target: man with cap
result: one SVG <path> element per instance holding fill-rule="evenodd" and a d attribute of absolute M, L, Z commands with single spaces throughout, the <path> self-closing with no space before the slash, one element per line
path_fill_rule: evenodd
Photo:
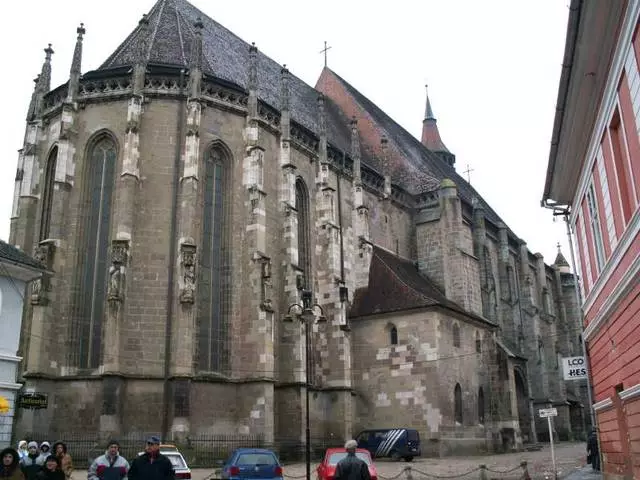
<path fill-rule="evenodd" d="M 365 461 L 362 460 L 356 456 L 357 442 L 354 440 L 348 440 L 345 445 L 345 449 L 348 455 L 337 463 L 334 479 L 337 480 L 371 480 L 368 466 Z"/>
<path fill-rule="evenodd" d="M 167 456 L 160 454 L 160 440 L 158 436 L 153 436 L 147 439 L 145 452 L 133 460 L 128 475 L 128 480 L 175 480 L 175 475 L 173 465 Z"/>
<path fill-rule="evenodd" d="M 40 460 L 40 456 L 38 450 L 38 443 L 34 441 L 28 442 L 28 454 L 20 460 L 20 464 L 26 480 L 35 480 L 38 474 L 42 468 L 42 464 Z"/>
<path fill-rule="evenodd" d="M 119 455 L 119 443 L 115 440 L 111 440 L 108 444 L 105 454 L 95 459 L 91 465 L 88 472 L 88 480 L 127 480 L 127 476 L 129 471 L 129 464 L 125 458 Z"/>

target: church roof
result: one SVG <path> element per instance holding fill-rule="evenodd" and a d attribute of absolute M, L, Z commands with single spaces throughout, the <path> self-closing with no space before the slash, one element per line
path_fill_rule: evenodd
<path fill-rule="evenodd" d="M 186 0 L 158 0 L 147 16 L 149 24 L 147 28 L 138 25 L 133 31 L 98 69 L 104 70 L 133 65 L 138 55 L 138 46 L 142 44 L 148 45 L 145 57 L 148 64 L 188 68 L 191 55 L 191 47 L 195 33 L 194 25 L 199 18 L 202 22 L 202 69 L 204 74 L 232 83 L 246 90 L 248 86 L 249 44 L 209 17 Z M 289 82 L 290 92 L 290 107 L 292 118 L 303 126 L 314 132 L 318 132 L 318 112 L 317 99 L 319 92 L 291 73 Z M 262 53 L 258 51 L 258 95 L 261 100 L 276 108 L 280 105 L 281 77 L 282 66 Z M 325 102 L 328 140 L 338 148 L 349 153 L 350 143 L 350 132 L 349 121 L 328 98 Z M 145 43 L 140 41 L 141 34 L 147 36 Z"/>
<path fill-rule="evenodd" d="M 373 246 L 372 259 L 369 271 L 369 279 L 368 286 L 355 291 L 349 315 L 352 318 L 387 313 L 397 312 L 429 307 L 442 307 L 493 326 L 491 322 L 479 316 L 466 311 L 456 303 L 446 298 L 445 294 L 430 280 L 419 272 L 414 262 L 397 256 L 378 246 Z"/>
<path fill-rule="evenodd" d="M 425 116 L 423 122 L 422 138 L 421 143 L 430 150 L 434 152 L 445 152 L 450 153 L 441 138 L 437 124 L 437 121 L 434 115 L 429 96 L 427 91 L 426 99 Z"/>
<path fill-rule="evenodd" d="M 457 173 L 454 167 L 450 165 L 433 152 L 426 148 L 420 141 L 392 119 L 376 105 L 340 76 L 328 68 L 325 68 L 322 75 L 331 76 L 339 82 L 350 97 L 366 112 L 366 116 L 374 122 L 379 133 L 385 135 L 389 142 L 390 146 L 393 145 L 399 157 L 404 161 L 435 178 L 439 182 L 445 179 L 451 179 L 456 184 L 460 196 L 467 204 L 473 204 L 477 201 L 484 209 L 488 220 L 494 224 L 504 223 L 499 216 L 470 184 L 461 176 Z M 377 141 L 361 132 L 360 139 L 364 151 L 377 149 Z M 337 92 L 325 92 L 328 97 L 334 99 L 345 111 L 344 97 Z M 413 183 L 412 179 L 406 177 L 403 181 Z M 397 181 L 395 177 L 391 177 L 393 181 Z"/>
<path fill-rule="evenodd" d="M 48 271 L 47 267 L 20 249 L 1 240 L 0 241 L 0 263 L 5 262 L 42 271 Z M 0 274 L 2 274 L 1 270 Z"/>

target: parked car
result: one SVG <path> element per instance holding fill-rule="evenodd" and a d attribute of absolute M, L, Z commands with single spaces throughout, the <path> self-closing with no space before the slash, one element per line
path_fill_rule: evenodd
<path fill-rule="evenodd" d="M 171 462 L 173 466 L 176 480 L 191 480 L 191 471 L 186 461 L 175 445 L 169 444 L 162 444 L 160 447 L 160 453 L 168 458 Z M 138 452 L 139 457 L 146 452 Z"/>
<path fill-rule="evenodd" d="M 348 455 L 344 448 L 329 448 L 326 451 L 322 461 L 316 469 L 318 480 L 334 480 L 337 463 Z M 364 449 L 356 449 L 356 456 L 365 462 L 368 466 L 371 480 L 377 480 L 377 470 L 370 454 L 368 450 Z"/>
<path fill-rule="evenodd" d="M 374 458 L 390 457 L 397 462 L 402 458 L 408 462 L 412 461 L 414 457 L 421 455 L 420 435 L 416 429 L 400 428 L 394 429 L 370 429 L 362 431 L 355 437 L 358 443 L 358 447 L 368 450 Z"/>
<path fill-rule="evenodd" d="M 283 469 L 276 454 L 272 451 L 267 449 L 253 448 L 239 448 L 233 452 L 222 467 L 221 477 L 224 479 L 235 480 L 259 479 L 263 480 L 267 479 L 278 480 L 283 480 Z"/>

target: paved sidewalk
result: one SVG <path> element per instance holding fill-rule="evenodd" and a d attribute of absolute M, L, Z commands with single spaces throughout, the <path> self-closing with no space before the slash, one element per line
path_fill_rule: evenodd
<path fill-rule="evenodd" d="M 590 465 L 587 465 L 564 477 L 564 480 L 600 480 L 603 478 L 601 471 L 594 471 Z"/>

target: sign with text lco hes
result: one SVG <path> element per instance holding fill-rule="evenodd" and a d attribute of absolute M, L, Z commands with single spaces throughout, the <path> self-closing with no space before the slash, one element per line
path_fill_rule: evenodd
<path fill-rule="evenodd" d="M 563 371 L 564 375 L 564 380 L 581 380 L 587 378 L 587 368 L 586 361 L 584 356 L 579 356 L 577 357 L 566 357 L 562 358 Z"/>

